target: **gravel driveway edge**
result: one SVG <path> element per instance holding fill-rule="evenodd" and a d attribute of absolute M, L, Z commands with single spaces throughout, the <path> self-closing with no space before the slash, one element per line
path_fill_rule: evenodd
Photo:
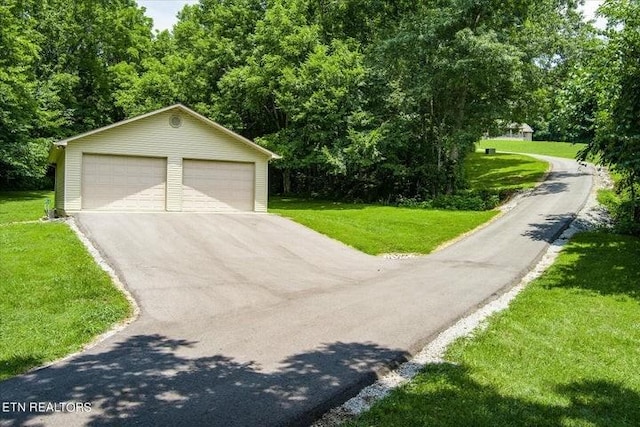
<path fill-rule="evenodd" d="M 594 172 L 594 183 L 587 202 L 566 230 L 552 243 L 536 266 L 516 285 L 498 298 L 488 303 L 473 313 L 461 319 L 440 334 L 409 361 L 403 364 L 397 369 L 385 375 L 373 384 L 362 389 L 360 393 L 340 406 L 329 411 L 320 419 L 314 423 L 312 427 L 330 427 L 337 426 L 356 417 L 366 411 L 396 388 L 408 382 L 414 377 L 428 364 L 445 363 L 444 356 L 449 345 L 459 338 L 468 336 L 486 325 L 486 320 L 492 315 L 508 308 L 512 300 L 531 282 L 542 275 L 554 262 L 563 248 L 575 233 L 609 225 L 611 221 L 608 212 L 597 201 L 598 190 L 612 187 L 612 182 L 608 172 L 605 168 L 589 165 Z"/>

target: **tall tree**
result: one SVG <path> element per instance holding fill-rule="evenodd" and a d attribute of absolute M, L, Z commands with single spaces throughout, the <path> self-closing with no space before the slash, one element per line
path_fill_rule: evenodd
<path fill-rule="evenodd" d="M 50 82 L 50 90 L 57 95 L 65 123 L 59 130 L 67 135 L 89 130 L 124 118 L 124 111 L 115 105 L 114 93 L 117 88 L 116 76 L 111 67 L 124 63 L 140 69 L 142 61 L 149 56 L 151 45 L 151 19 L 145 16 L 134 0 L 78 0 L 70 3 L 60 0 L 44 0 L 35 3 L 30 11 L 37 23 L 35 28 L 42 36 L 41 48 L 42 56 L 37 68 L 38 79 L 43 82 Z"/>
<path fill-rule="evenodd" d="M 524 90 L 539 100 L 547 99 L 553 84 L 570 69 L 570 44 L 560 41 L 579 32 L 574 26 L 576 0 L 509 1 L 487 0 L 265 0 L 202 0 L 183 9 L 172 32 L 151 33 L 151 22 L 133 0 L 77 0 L 69 4 L 59 0 L 8 0 L 4 2 L 0 43 L 7 46 L 0 55 L 4 70 L 16 70 L 0 75 L 8 107 L 3 110 L 2 144 L 13 147 L 0 160 L 5 176 L 18 170 L 42 175 L 43 141 L 74 134 L 179 101 L 285 156 L 273 166 L 284 190 L 331 193 L 361 198 L 426 197 L 454 191 L 464 185 L 461 164 L 472 143 L 498 119 L 527 115 Z M 549 105 L 539 102 L 544 119 L 548 121 Z M 544 82 L 524 86 L 524 80 Z"/>
<path fill-rule="evenodd" d="M 526 83 L 522 88 L 521 102 L 517 106 L 514 119 L 526 121 L 534 127 L 536 138 L 546 140 L 586 141 L 589 137 L 586 129 L 579 130 L 568 120 L 564 113 L 570 114 L 573 107 L 566 104 L 566 95 L 575 89 L 567 87 L 573 76 L 580 71 L 597 48 L 598 42 L 596 29 L 585 21 L 577 7 L 578 1 L 570 0 L 543 0 L 530 3 L 527 20 L 511 35 L 513 42 L 524 52 L 524 76 Z M 588 104 L 584 102 L 580 109 L 588 108 Z"/>
<path fill-rule="evenodd" d="M 27 2 L 15 0 L 6 0 L 0 7 L 0 183 L 0 188 L 18 186 L 44 174 L 44 158 L 46 154 L 46 146 L 41 139 L 31 139 L 31 134 L 38 126 L 41 112 L 36 95 L 37 82 L 35 68 L 39 56 L 38 35 L 33 29 L 34 23 L 33 18 L 29 15 Z"/>
<path fill-rule="evenodd" d="M 220 93 L 217 107 L 221 114 L 224 110 L 228 121 L 241 122 L 245 133 L 285 156 L 282 161 L 274 166 L 283 173 L 282 180 L 285 193 L 292 189 L 291 174 L 296 171 L 298 178 L 292 186 L 299 191 L 322 191 L 328 187 L 327 174 L 341 175 L 346 173 L 344 150 L 349 144 L 349 119 L 358 107 L 357 89 L 364 75 L 361 55 L 357 51 L 357 43 L 334 40 L 328 45 L 322 42 L 320 26 L 311 19 L 308 0 L 274 0 L 262 20 L 258 21 L 250 40 L 253 47 L 244 65 L 229 70 L 219 82 Z M 326 183 L 320 182 L 323 176 Z"/>
<path fill-rule="evenodd" d="M 177 52 L 175 46 L 175 38 L 166 30 L 157 34 L 152 43 L 150 55 L 142 59 L 139 64 L 127 62 L 121 62 L 111 67 L 116 88 L 113 94 L 116 106 L 122 109 L 125 115 L 129 117 L 159 109 L 177 102 L 187 102 L 183 89 L 187 80 L 185 61 Z"/>
<path fill-rule="evenodd" d="M 595 75 L 595 64 L 599 63 L 606 55 L 604 54 L 607 44 L 603 38 L 595 36 L 581 42 L 582 50 L 574 60 L 554 95 L 548 94 L 549 102 L 553 107 L 548 113 L 549 134 L 557 140 L 586 143 L 591 141 L 595 138 L 597 109 L 599 104 L 598 99 L 597 85 L 594 81 Z"/>
<path fill-rule="evenodd" d="M 503 21 L 494 19 L 498 14 L 483 2 L 466 1 L 428 2 L 418 14 L 403 20 L 396 33 L 382 44 L 374 65 L 386 83 L 387 91 L 386 101 L 381 115 L 385 137 L 381 141 L 381 150 L 386 162 L 379 167 L 387 175 L 383 181 L 395 182 L 395 187 L 392 191 L 408 197 L 430 197 L 446 192 L 450 193 L 462 186 L 462 161 L 473 144 L 492 123 L 509 111 L 509 102 L 516 97 L 520 75 L 520 52 L 510 44 L 501 40 Z"/>
<path fill-rule="evenodd" d="M 597 111 L 595 123 L 596 130 L 595 137 L 581 154 L 584 159 L 589 155 L 597 155 L 601 162 L 612 167 L 624 175 L 623 183 L 631 198 L 632 217 L 636 223 L 640 223 L 640 196 L 637 189 L 640 184 L 640 3 L 636 1 L 622 0 L 607 0 L 599 10 L 608 20 L 606 35 L 607 43 L 602 55 L 595 59 L 590 84 L 597 92 Z"/>
<path fill-rule="evenodd" d="M 48 144 L 51 140 L 78 133 L 124 118 L 124 112 L 114 101 L 118 83 L 113 67 L 126 65 L 139 70 L 151 47 L 151 21 L 133 0 L 78 0 L 70 3 L 60 0 L 6 0 L 0 7 L 0 91 L 3 100 L 1 110 L 0 175 L 4 181 L 14 179 L 14 185 L 33 183 L 44 175 Z"/>

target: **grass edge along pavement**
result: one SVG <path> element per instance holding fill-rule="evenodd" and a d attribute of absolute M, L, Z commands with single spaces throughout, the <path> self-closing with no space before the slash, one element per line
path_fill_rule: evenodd
<path fill-rule="evenodd" d="M 269 212 L 284 216 L 318 232 L 371 255 L 394 254 L 428 254 L 484 226 L 499 215 L 498 210 L 475 211 L 434 209 L 415 207 L 402 207 L 371 204 L 339 202 L 322 200 L 280 197 L 271 197 L 269 204 Z M 486 156 L 474 153 L 467 164 L 467 173 L 472 190 L 505 191 L 512 192 L 538 185 L 545 175 L 549 167 L 547 163 L 531 157 L 514 154 L 501 154 Z"/>
<path fill-rule="evenodd" d="M 463 234 L 467 233 L 490 220 L 497 215 L 498 211 L 456 211 L 434 210 L 376 205 L 358 204 L 292 199 L 283 199 L 282 203 L 290 204 L 285 208 L 271 208 L 270 212 L 276 213 L 293 220 L 320 233 L 371 255 L 392 254 L 427 254 L 447 241 Z"/>
<path fill-rule="evenodd" d="M 640 287 L 640 270 L 635 261 L 640 254 L 640 239 L 603 232 L 580 233 L 564 248 L 567 240 L 577 232 L 598 228 L 608 220 L 593 191 L 587 204 L 570 227 L 549 249 L 538 266 L 519 285 L 442 333 L 411 361 L 364 390 L 355 398 L 325 415 L 316 425 L 328 426 L 351 420 L 350 425 L 636 425 L 640 415 L 640 379 L 634 369 L 640 362 Z M 609 184 L 607 176 L 598 173 L 596 182 L 600 188 Z M 512 308 L 487 319 L 489 315 L 504 310 L 526 285 L 525 291 L 513 301 Z M 560 258 L 543 274 L 561 250 Z M 414 381 L 407 383 L 426 366 Z M 373 405 L 373 411 L 363 413 Z"/>
<path fill-rule="evenodd" d="M 3 223 L 0 227 L 0 284 L 2 295 L 0 303 L 0 381 L 58 360 L 83 349 L 104 333 L 132 316 L 132 306 L 123 293 L 114 284 L 108 274 L 95 263 L 94 259 L 69 226 L 62 222 L 34 222 L 43 211 L 44 199 L 36 203 L 39 193 L 27 192 L 23 201 L 15 192 L 0 203 L 0 213 L 6 212 L 13 205 L 20 214 L 20 222 Z M 36 208 L 31 216 L 25 214 L 21 203 L 31 204 Z"/>
<path fill-rule="evenodd" d="M 95 342 L 103 331 L 113 331 L 113 325 L 124 325 L 123 321 L 134 319 L 138 309 L 124 287 L 118 285 L 117 277 L 111 272 L 111 279 L 95 265 L 86 252 L 87 248 L 94 258 L 100 255 L 91 250 L 91 244 L 83 241 L 85 248 L 76 240 L 82 233 L 77 233 L 76 239 L 66 225 L 58 223 L 38 223 L 38 215 L 44 212 L 44 199 L 53 200 L 53 193 L 49 191 L 32 191 L 28 192 L 0 192 L 0 242 L 4 244 L 0 251 L 0 262 L 5 258 L 11 274 L 0 280 L 4 292 L 28 286 L 30 291 L 42 290 L 39 295 L 24 295 L 31 305 L 7 292 L 3 301 L 7 307 L 1 305 L 4 330 L 0 334 L 3 340 L 19 340 L 25 329 L 38 329 L 37 323 L 45 322 L 49 326 L 18 346 L 0 342 L 2 348 L 12 348 L 12 354 L 0 352 L 0 380 L 38 366 L 58 360 Z M 456 224 L 448 232 L 455 236 L 463 235 L 496 215 L 496 211 L 464 213 L 380 206 L 376 208 L 395 210 L 408 217 L 415 217 L 418 212 L 431 212 L 426 214 L 431 220 L 435 216 Z M 27 263 L 34 258 L 39 259 L 39 268 L 30 272 L 26 271 L 13 272 L 14 268 L 23 269 L 20 263 Z M 461 224 L 457 221 L 449 221 L 453 215 L 463 217 L 472 215 L 475 222 Z M 83 304 L 90 306 L 97 300 L 101 300 L 100 309 L 82 311 L 78 306 Z M 63 315 L 62 321 L 67 332 L 55 330 L 55 315 Z M 68 271 L 61 275 L 59 267 L 74 265 L 78 271 Z M 11 309 L 11 304 L 22 307 L 19 318 Z M 57 300 L 48 301 L 46 296 L 61 294 Z M 82 322 L 74 321 L 73 310 L 82 318 Z M 441 245 L 442 241 L 435 240 L 429 243 L 434 247 Z M 100 290 L 111 295 L 86 294 Z M 407 231 L 412 233 L 414 221 L 410 220 Z M 80 294 L 76 300 L 67 293 L 76 292 Z M 65 260 L 65 251 L 72 251 L 73 255 Z M 36 324 L 30 323 L 29 314 L 37 319 Z M 94 288 L 88 287 L 89 282 L 100 283 Z M 98 259 L 97 263 L 105 269 L 105 265 Z M 83 290 L 74 288 L 74 284 L 82 286 Z M 74 230 L 75 224 L 70 220 L 69 224 Z M 101 318 L 96 323 L 91 316 Z M 397 233 L 392 233 L 393 240 L 397 239 Z M 51 269 L 49 277 L 45 274 L 47 269 Z M 46 347 L 46 351 L 41 351 L 38 346 Z M 16 230 L 22 238 L 16 239 Z M 38 306 L 44 300 L 48 305 Z M 63 317 L 70 312 L 71 317 Z M 125 304 L 128 297 L 130 305 Z M 382 220 L 388 220 L 384 214 Z M 118 288 L 122 293 L 114 292 Z"/>
<path fill-rule="evenodd" d="M 511 304 L 508 310 L 492 316 L 484 327 L 466 338 L 460 338 L 447 350 L 444 360 L 428 360 L 425 368 L 410 382 L 400 387 L 348 425 L 478 425 L 485 426 L 534 425 L 636 425 L 640 417 L 640 380 L 636 368 L 640 362 L 640 288 L 640 270 L 636 262 L 640 252 L 640 239 L 616 234 L 591 232 L 576 235 L 564 249 L 553 266 L 527 287 Z"/>

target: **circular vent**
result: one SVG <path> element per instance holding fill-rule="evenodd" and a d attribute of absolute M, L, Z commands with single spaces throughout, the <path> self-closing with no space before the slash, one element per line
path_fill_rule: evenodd
<path fill-rule="evenodd" d="M 176 115 L 172 115 L 169 120 L 170 124 L 173 128 L 179 128 L 182 124 L 182 120 L 180 116 Z"/>

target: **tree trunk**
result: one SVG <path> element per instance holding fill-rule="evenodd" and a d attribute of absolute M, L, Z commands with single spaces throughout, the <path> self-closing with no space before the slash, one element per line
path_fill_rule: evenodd
<path fill-rule="evenodd" d="M 629 176 L 629 184 L 630 194 L 632 206 L 633 221 L 638 224 L 640 224 L 640 200 L 638 200 L 638 195 L 636 190 L 637 176 L 635 172 L 636 171 L 632 171 Z"/>
<path fill-rule="evenodd" d="M 290 194 L 291 192 L 291 173 L 289 169 L 285 169 L 282 173 L 283 183 L 283 193 L 286 194 Z"/>

